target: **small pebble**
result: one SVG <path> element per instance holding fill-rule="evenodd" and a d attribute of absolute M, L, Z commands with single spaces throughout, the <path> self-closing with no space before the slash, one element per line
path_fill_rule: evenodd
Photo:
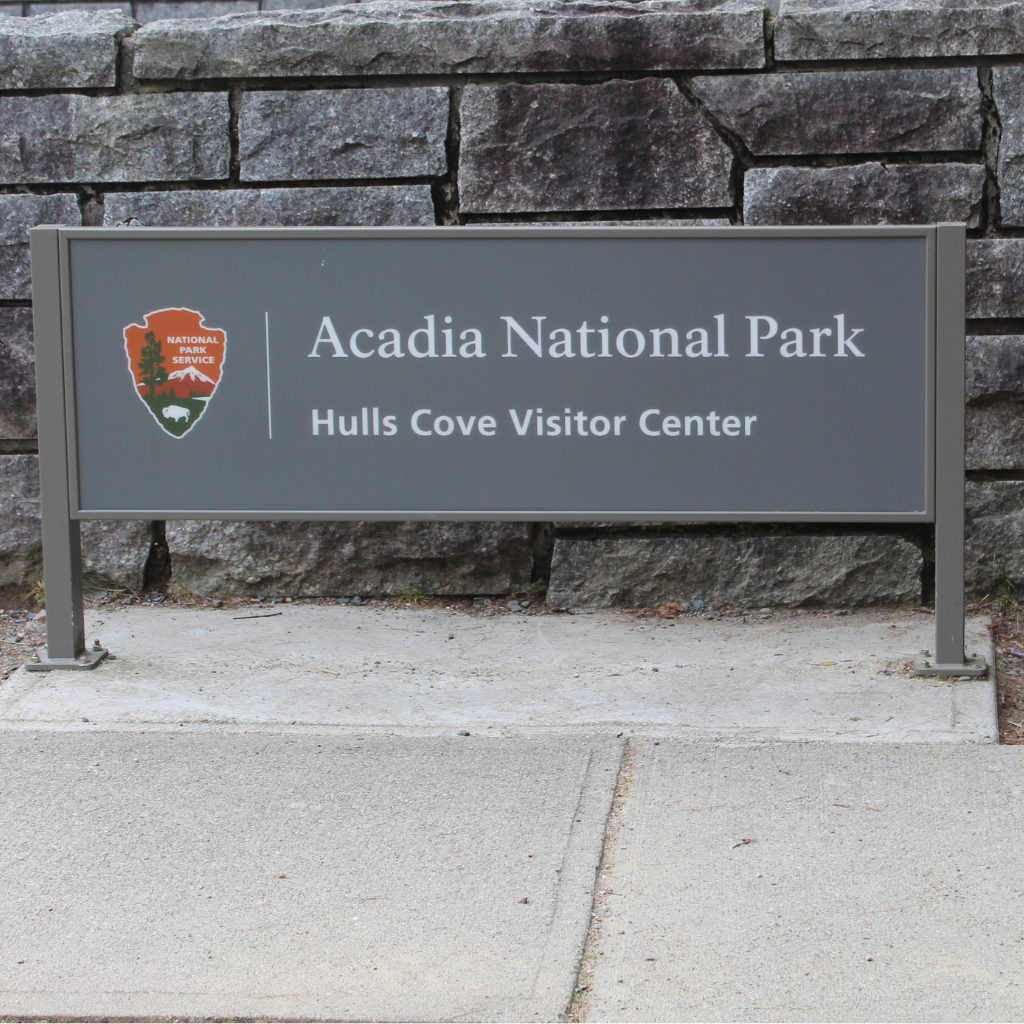
<path fill-rule="evenodd" d="M 458 732 L 458 736 L 466 737 L 470 736 L 470 732 L 468 731 L 463 730 Z"/>
<path fill-rule="evenodd" d="M 88 723 L 89 721 L 89 719 L 85 717 L 81 718 L 81 720 L 84 723 Z"/>
<path fill-rule="evenodd" d="M 364 604 L 362 599 L 358 594 L 351 599 L 351 604 L 358 606 Z"/>
<path fill-rule="evenodd" d="M 521 604 L 516 600 L 514 599 L 507 602 L 506 606 L 510 611 L 515 612 L 519 612 L 523 610 Z"/>
<path fill-rule="evenodd" d="M 454 638 L 454 634 L 449 634 L 447 638 L 449 640 L 455 639 Z"/>

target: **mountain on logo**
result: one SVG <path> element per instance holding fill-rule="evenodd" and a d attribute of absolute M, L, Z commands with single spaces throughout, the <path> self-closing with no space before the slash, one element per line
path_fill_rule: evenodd
<path fill-rule="evenodd" d="M 177 399 L 200 398 L 208 398 L 216 388 L 216 381 L 202 372 L 194 365 L 190 364 L 181 369 L 172 372 L 167 375 L 167 386 L 160 392 L 166 396 L 172 396 Z"/>
<path fill-rule="evenodd" d="M 204 414 L 221 378 L 226 346 L 226 331 L 206 326 L 202 313 L 185 308 L 160 309 L 146 314 L 143 324 L 132 324 L 124 328 L 124 342 L 129 368 L 137 394 L 162 429 L 172 437 L 181 438 L 190 431 Z"/>
<path fill-rule="evenodd" d="M 181 370 L 170 373 L 168 376 L 168 381 L 181 380 L 201 381 L 215 387 L 215 382 L 192 365 L 190 365 Z"/>

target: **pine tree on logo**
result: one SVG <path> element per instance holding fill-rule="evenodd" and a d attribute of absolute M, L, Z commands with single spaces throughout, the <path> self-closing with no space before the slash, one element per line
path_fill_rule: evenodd
<path fill-rule="evenodd" d="M 149 387 L 149 397 L 155 397 L 157 387 L 167 382 L 168 376 L 163 364 L 165 360 L 162 350 L 162 344 L 155 336 L 154 332 L 148 331 L 145 335 L 145 344 L 142 348 L 138 365 L 139 378 Z"/>

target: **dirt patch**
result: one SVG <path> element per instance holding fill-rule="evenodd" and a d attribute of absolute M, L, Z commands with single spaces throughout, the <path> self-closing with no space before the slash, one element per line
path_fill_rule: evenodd
<path fill-rule="evenodd" d="M 45 644 L 45 621 L 34 617 L 35 613 L 17 609 L 8 610 L 0 608 L 0 681 L 6 680 L 9 675 L 35 654 L 41 654 Z"/>
<path fill-rule="evenodd" d="M 1012 602 L 992 609 L 995 646 L 996 676 L 999 720 L 1000 742 L 1006 744 L 1024 744 L 1024 607 Z"/>

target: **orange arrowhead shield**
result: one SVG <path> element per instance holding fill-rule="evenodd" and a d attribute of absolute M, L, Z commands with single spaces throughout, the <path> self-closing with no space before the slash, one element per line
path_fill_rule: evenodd
<path fill-rule="evenodd" d="M 179 438 L 188 433 L 202 417 L 220 382 L 226 351 L 226 331 L 205 326 L 202 313 L 184 308 L 154 310 L 146 314 L 143 325 L 132 324 L 124 328 L 125 351 L 136 393 L 162 429 L 172 437 Z"/>

